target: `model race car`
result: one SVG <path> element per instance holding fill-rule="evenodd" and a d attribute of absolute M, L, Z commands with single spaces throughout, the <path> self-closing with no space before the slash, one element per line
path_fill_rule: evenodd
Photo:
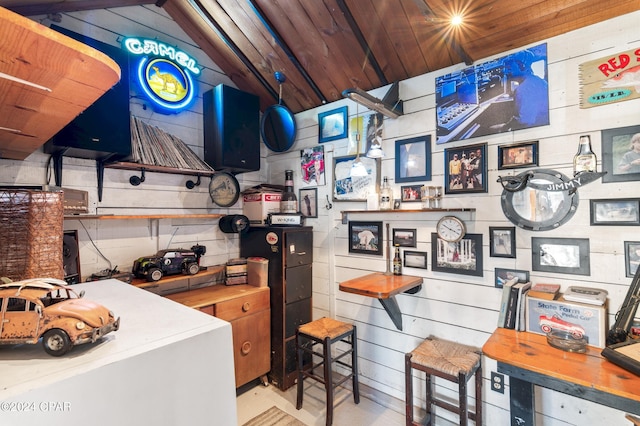
<path fill-rule="evenodd" d="M 164 275 L 181 274 L 179 273 L 194 275 L 200 271 L 199 259 L 206 251 L 206 247 L 197 245 L 188 250 L 179 248 L 177 249 L 166 249 L 158 251 L 155 255 L 141 257 L 135 260 L 133 265 L 132 272 L 137 278 L 144 278 L 148 281 L 159 281 Z"/>

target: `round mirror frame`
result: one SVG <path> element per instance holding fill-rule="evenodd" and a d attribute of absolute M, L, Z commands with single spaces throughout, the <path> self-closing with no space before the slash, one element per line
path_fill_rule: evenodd
<path fill-rule="evenodd" d="M 261 136 L 266 146 L 273 151 L 278 152 L 284 152 L 291 148 L 295 140 L 297 130 L 295 118 L 292 112 L 284 105 L 276 104 L 267 108 L 261 117 L 260 128 Z"/>
<path fill-rule="evenodd" d="M 547 169 L 536 169 L 538 170 L 524 172 L 516 176 L 515 179 L 528 179 L 535 187 L 524 186 L 521 190 L 509 190 L 505 188 L 501 196 L 501 206 L 506 217 L 514 224 L 523 229 L 534 231 L 543 231 L 557 228 L 568 221 L 576 212 L 579 201 L 578 191 L 574 189 L 570 190 L 548 190 L 540 189 L 541 185 L 550 185 L 551 187 L 571 181 L 568 177 L 558 171 Z"/>

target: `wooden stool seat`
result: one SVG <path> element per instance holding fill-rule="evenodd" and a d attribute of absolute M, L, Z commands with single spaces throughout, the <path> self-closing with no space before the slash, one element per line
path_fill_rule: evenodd
<path fill-rule="evenodd" d="M 355 325 L 325 317 L 299 326 L 296 332 L 296 346 L 298 359 L 297 410 L 301 409 L 303 401 L 303 380 L 308 377 L 324 384 L 325 388 L 327 409 L 326 426 L 332 425 L 333 413 L 333 405 L 334 389 L 351 378 L 354 400 L 355 404 L 359 404 L 359 392 L 357 362 L 357 331 Z M 351 370 L 351 372 L 336 383 L 333 382 L 332 363 L 337 363 Z M 337 342 L 342 342 L 348 345 L 348 349 L 339 352 Z M 323 366 L 323 376 L 314 374 L 314 369 Z M 316 344 L 322 344 L 322 352 L 313 350 Z M 350 364 L 341 360 L 351 354 L 351 360 Z M 314 363 L 313 356 L 321 358 L 320 362 Z M 305 360 L 310 358 L 310 363 L 305 366 Z M 338 355 L 332 356 L 332 347 Z"/>
<path fill-rule="evenodd" d="M 482 381 L 481 354 L 479 350 L 473 347 L 449 341 L 437 339 L 426 339 L 413 351 L 405 355 L 406 407 L 406 422 L 407 426 L 432 424 L 433 419 L 431 408 L 432 404 L 458 414 L 460 418 L 460 425 L 467 425 L 467 417 L 475 421 L 477 426 L 482 426 L 482 401 L 481 397 Z M 413 415 L 413 368 L 426 373 L 426 406 L 427 417 L 424 423 L 414 422 Z M 450 403 L 436 398 L 431 388 L 432 384 L 431 376 L 439 377 L 458 384 L 459 398 L 459 407 Z M 468 412 L 467 403 L 467 381 L 475 375 L 476 387 L 476 409 L 475 413 Z"/>

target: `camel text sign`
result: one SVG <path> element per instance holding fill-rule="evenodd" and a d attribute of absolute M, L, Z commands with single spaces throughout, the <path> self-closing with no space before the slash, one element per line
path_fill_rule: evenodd
<path fill-rule="evenodd" d="M 184 52 L 166 44 L 153 40 L 132 37 L 128 37 L 123 40 L 124 47 L 129 53 L 141 57 L 136 66 L 136 77 L 140 87 L 159 112 L 177 113 L 189 106 L 195 97 L 195 88 L 192 75 L 199 75 L 200 71 L 194 58 Z"/>

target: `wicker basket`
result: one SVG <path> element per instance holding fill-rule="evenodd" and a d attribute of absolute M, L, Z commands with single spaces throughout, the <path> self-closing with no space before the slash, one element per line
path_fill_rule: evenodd
<path fill-rule="evenodd" d="M 64 219 L 63 192 L 19 189 L 0 189 L 0 258 L 0 276 L 8 277 L 13 280 L 18 280 L 41 277 L 64 279 L 63 262 L 63 231 Z"/>

